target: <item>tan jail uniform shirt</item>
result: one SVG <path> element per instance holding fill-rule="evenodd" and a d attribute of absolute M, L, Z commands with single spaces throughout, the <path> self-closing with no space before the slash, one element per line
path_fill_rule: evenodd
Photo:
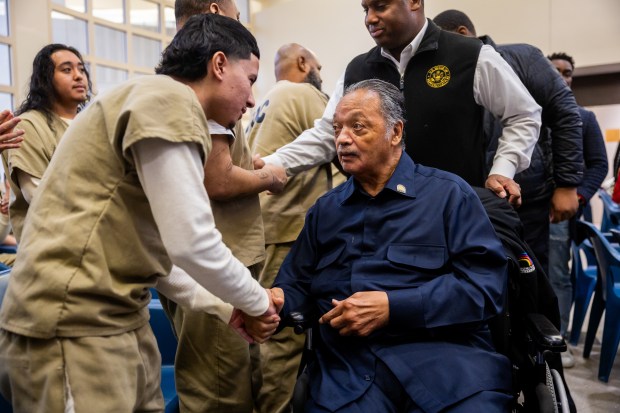
<path fill-rule="evenodd" d="M 19 149 L 12 149 L 8 151 L 8 169 L 11 189 L 15 198 L 10 205 L 10 220 L 16 240 L 20 240 L 25 218 L 30 205 L 26 200 L 21 190 L 17 176 L 19 171 L 23 171 L 34 178 L 41 179 L 50 162 L 59 142 L 69 125 L 58 116 L 52 113 L 51 129 L 43 112 L 32 110 L 19 115 L 22 120 L 17 127 L 25 131 L 24 140 Z"/>
<path fill-rule="evenodd" d="M 204 112 L 195 94 L 189 87 L 166 76 L 145 76 L 127 82 L 97 99 L 72 122 L 50 164 L 31 206 L 31 212 L 23 230 L 19 253 L 0 315 L 0 327 L 14 333 L 37 338 L 97 336 L 120 334 L 141 327 L 148 322 L 149 287 L 154 286 L 158 277 L 169 275 L 172 265 L 163 244 L 129 150 L 136 143 L 147 138 L 158 138 L 166 141 L 197 144 L 203 153 L 203 163 L 211 145 Z"/>

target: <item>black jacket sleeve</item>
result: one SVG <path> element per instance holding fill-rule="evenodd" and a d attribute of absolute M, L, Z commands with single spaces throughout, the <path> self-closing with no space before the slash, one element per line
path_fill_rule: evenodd
<path fill-rule="evenodd" d="M 608 172 L 608 162 L 604 139 L 594 113 L 585 109 L 580 106 L 579 111 L 583 124 L 583 153 L 585 165 L 584 175 L 582 183 L 578 188 L 578 194 L 584 197 L 586 201 L 590 200 L 600 186 Z"/>
<path fill-rule="evenodd" d="M 583 152 L 581 120 L 576 102 L 573 94 L 551 63 L 538 48 L 525 44 L 499 46 L 501 53 L 509 62 L 535 100 L 542 108 L 542 126 L 550 129 L 552 150 L 553 170 L 553 178 L 557 187 L 576 187 L 581 183 L 583 175 Z"/>

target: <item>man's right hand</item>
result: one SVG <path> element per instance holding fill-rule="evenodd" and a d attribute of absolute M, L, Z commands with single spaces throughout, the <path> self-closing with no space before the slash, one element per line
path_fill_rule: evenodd
<path fill-rule="evenodd" d="M 269 298 L 269 307 L 263 315 L 255 317 L 249 316 L 238 309 L 234 309 L 229 325 L 249 343 L 263 343 L 273 335 L 279 324 L 280 320 L 279 314 L 284 304 L 284 294 L 282 289 L 277 288 L 265 289 Z"/>
<path fill-rule="evenodd" d="M 271 164 L 265 164 L 261 170 L 272 175 L 272 183 L 268 189 L 271 193 L 275 194 L 279 194 L 283 191 L 288 179 L 286 172 L 286 170 L 282 167 Z"/>

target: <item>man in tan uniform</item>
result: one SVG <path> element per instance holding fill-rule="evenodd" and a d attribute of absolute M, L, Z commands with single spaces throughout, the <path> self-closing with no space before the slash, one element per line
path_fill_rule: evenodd
<path fill-rule="evenodd" d="M 258 371 L 258 346 L 249 344 L 227 326 L 233 307 L 222 302 L 208 313 L 179 307 L 165 297 L 160 296 L 174 327 L 179 342 L 175 361 L 175 380 L 181 411 L 193 413 L 219 411 L 233 413 L 252 413 L 255 389 L 259 384 L 259 377 L 252 377 L 252 371 Z M 205 186 L 211 202 L 216 227 L 222 234 L 223 241 L 231 250 L 234 256 L 242 262 L 257 280 L 264 261 L 264 234 L 258 193 L 267 190 L 280 192 L 286 182 L 285 170 L 280 167 L 265 171 L 253 171 L 252 157 L 240 122 L 234 127 L 234 132 L 208 119 L 213 146 L 205 167 Z M 239 12 L 233 0 L 210 1 L 176 0 L 175 9 L 178 30 L 194 14 L 213 13 L 236 19 Z"/>
<path fill-rule="evenodd" d="M 314 53 L 295 43 L 282 46 L 276 54 L 275 65 L 276 85 L 266 96 L 264 102 L 256 109 L 254 118 L 248 128 L 248 136 L 254 153 L 264 156 L 273 153 L 279 148 L 292 141 L 305 130 L 311 128 L 314 120 L 321 117 L 328 99 L 321 89 L 320 64 Z M 303 227 L 306 212 L 318 198 L 334 186 L 344 182 L 345 178 L 333 165 L 328 163 L 297 175 L 289 180 L 284 192 L 279 195 L 260 194 L 260 199 L 265 229 L 265 237 L 267 258 L 260 279 L 261 285 L 270 287 L 284 259 Z M 262 385 L 256 399 L 257 410 L 261 413 L 278 413 L 290 411 L 289 404 L 295 382 L 304 342 L 303 336 L 295 335 L 291 329 L 285 329 L 260 346 L 261 360 Z"/>
<path fill-rule="evenodd" d="M 24 227 L 20 249 L 0 315 L 0 389 L 16 412 L 106 412 L 163 411 L 163 399 L 160 388 L 160 356 L 148 320 L 149 287 L 154 287 L 190 308 L 201 308 L 201 285 L 249 315 L 277 321 L 272 296 L 259 285 L 242 263 L 235 259 L 215 228 L 207 194 L 203 186 L 205 160 L 212 148 L 206 118 L 231 127 L 254 102 L 251 88 L 257 76 L 259 52 L 254 37 L 238 22 L 214 14 L 192 17 L 164 51 L 156 76 L 143 76 L 124 83 L 93 102 L 68 128 L 41 182 Z"/>
<path fill-rule="evenodd" d="M 65 131 L 89 97 L 91 86 L 90 77 L 79 51 L 72 47 L 61 44 L 50 44 L 43 47 L 34 58 L 33 69 L 27 96 L 17 112 L 21 121 L 19 128 L 24 130 L 27 139 L 18 150 L 13 149 L 2 155 L 7 167 L 6 173 L 14 196 L 10 206 L 10 220 L 15 236 L 19 242 L 27 211 L 42 177 Z"/>

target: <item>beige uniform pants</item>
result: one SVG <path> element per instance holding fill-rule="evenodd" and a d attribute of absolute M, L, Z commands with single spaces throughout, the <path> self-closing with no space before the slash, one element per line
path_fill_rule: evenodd
<path fill-rule="evenodd" d="M 161 361 L 155 338 L 148 324 L 133 331 L 113 336 L 69 338 L 35 339 L 0 330 L 0 390 L 5 398 L 11 401 L 15 413 L 64 413 L 69 401 L 73 401 L 75 412 L 103 413 L 116 412 L 164 412 L 164 402 L 160 387 Z"/>
<path fill-rule="evenodd" d="M 258 345 L 250 345 L 225 323 L 216 316 L 200 312 L 195 312 L 180 308 L 175 303 L 160 295 L 162 305 L 173 323 L 178 340 L 178 345 L 175 362 L 175 378 L 181 413 L 209 413 L 213 412 L 240 413 L 252 413 L 254 404 L 254 396 L 260 383 L 260 377 L 255 375 L 258 371 Z M 262 263 L 248 267 L 255 279 L 262 267 Z"/>
<path fill-rule="evenodd" d="M 260 346 L 260 363 L 262 379 L 262 384 L 256 399 L 256 410 L 260 413 L 278 413 L 291 412 L 289 405 L 296 379 L 303 349 L 305 336 L 295 334 L 291 328 L 286 328 Z M 272 285 L 279 269 L 293 243 L 284 244 L 271 244 L 266 246 L 266 258 L 265 265 L 259 279 L 262 286 L 268 289 Z"/>

